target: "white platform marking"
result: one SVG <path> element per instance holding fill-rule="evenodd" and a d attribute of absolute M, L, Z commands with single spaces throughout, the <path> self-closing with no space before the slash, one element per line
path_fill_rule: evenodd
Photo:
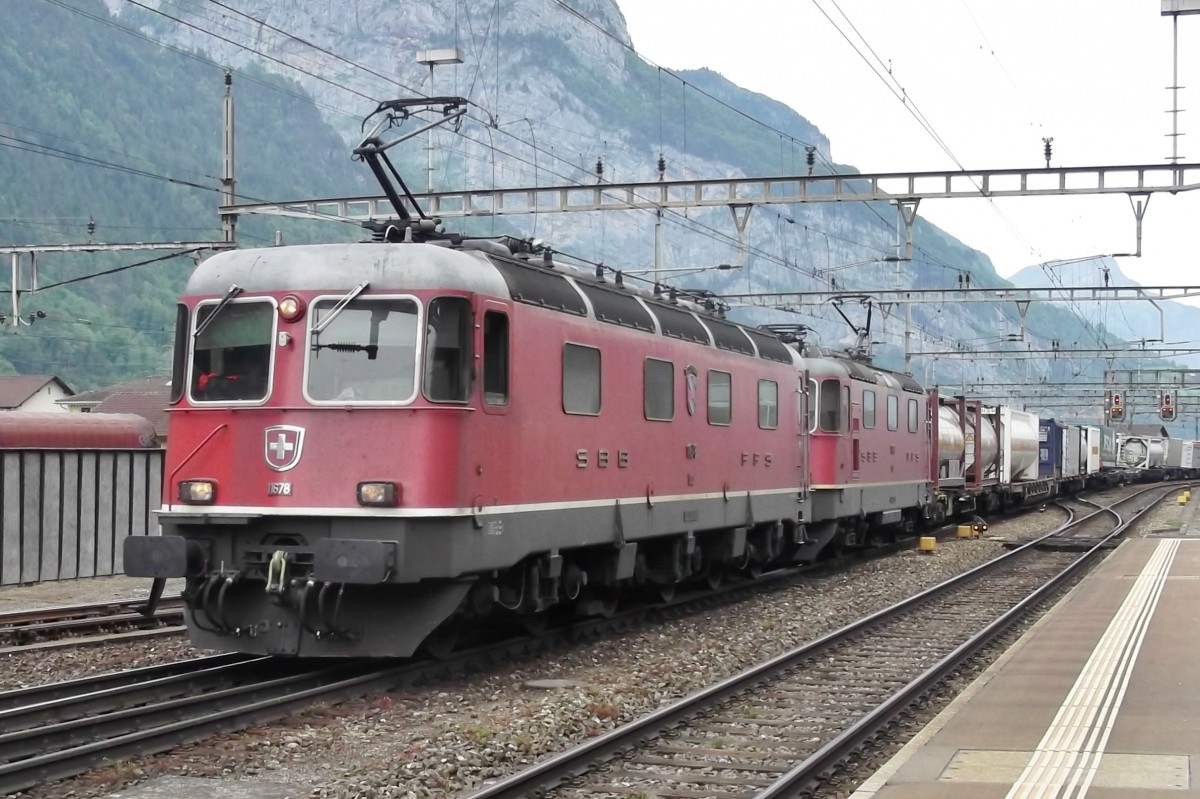
<path fill-rule="evenodd" d="M 1176 539 L 1161 541 L 1096 647 L 1021 776 L 1009 792 L 1006 799 L 1041 799 L 1085 796 L 1093 781 L 1132 674 L 1135 662 L 1180 542 Z"/>

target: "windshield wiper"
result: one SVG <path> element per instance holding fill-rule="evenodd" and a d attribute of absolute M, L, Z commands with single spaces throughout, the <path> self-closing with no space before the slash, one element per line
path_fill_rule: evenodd
<path fill-rule="evenodd" d="M 374 344 L 340 343 L 334 343 L 326 344 L 314 343 L 312 348 L 316 351 L 323 349 L 329 349 L 339 353 L 360 352 L 366 352 L 369 360 L 373 360 L 377 357 L 378 351 L 378 345 Z"/>
<path fill-rule="evenodd" d="M 332 307 L 327 315 L 314 325 L 312 332 L 314 337 L 319 335 L 345 308 L 347 305 L 369 287 L 370 283 L 365 281 L 349 292 Z"/>
<path fill-rule="evenodd" d="M 235 284 L 232 284 L 216 307 L 196 330 L 193 334 L 193 339 L 198 339 L 201 334 L 208 328 L 219 314 L 234 297 L 243 292 L 242 288 Z"/>

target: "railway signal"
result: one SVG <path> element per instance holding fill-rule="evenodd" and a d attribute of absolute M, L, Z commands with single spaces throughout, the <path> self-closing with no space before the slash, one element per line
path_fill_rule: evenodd
<path fill-rule="evenodd" d="M 1124 407 L 1122 397 L 1119 392 L 1113 392 L 1111 396 L 1110 411 L 1110 420 L 1114 422 L 1124 421 Z"/>
<path fill-rule="evenodd" d="M 1176 409 L 1173 400 L 1173 392 L 1169 391 L 1164 391 L 1162 395 L 1162 400 L 1160 408 L 1160 418 L 1164 421 L 1174 421 L 1176 417 Z"/>

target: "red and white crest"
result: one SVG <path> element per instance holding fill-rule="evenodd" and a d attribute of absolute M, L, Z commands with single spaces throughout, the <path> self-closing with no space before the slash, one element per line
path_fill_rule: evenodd
<path fill-rule="evenodd" d="M 289 470 L 296 466 L 301 458 L 305 432 L 303 427 L 284 425 L 278 425 L 264 428 L 264 453 L 267 464 L 272 469 L 280 472 Z"/>

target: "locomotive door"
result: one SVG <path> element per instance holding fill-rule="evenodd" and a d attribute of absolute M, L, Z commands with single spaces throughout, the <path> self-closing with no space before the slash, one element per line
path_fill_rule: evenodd
<path fill-rule="evenodd" d="M 839 482 L 845 483 L 858 478 L 859 474 L 859 423 L 857 414 L 855 413 L 857 405 L 852 402 L 850 385 L 841 386 L 840 414 L 842 427 L 841 431 L 845 436 L 844 440 L 849 446 L 849 453 L 840 445 L 839 470 Z M 851 473 L 846 474 L 847 470 Z"/>
<path fill-rule="evenodd" d="M 859 479 L 861 462 L 860 443 L 860 437 L 862 426 L 863 402 L 860 394 L 860 402 L 854 402 L 848 386 L 844 389 L 848 410 L 849 430 L 851 449 L 851 478 L 855 480 Z"/>
<path fill-rule="evenodd" d="M 796 408 L 798 424 L 798 435 L 797 442 L 798 454 L 797 463 L 798 467 L 797 484 L 802 492 L 807 490 L 809 479 L 808 463 L 809 459 L 809 447 L 811 424 L 811 398 L 808 393 L 810 384 L 807 371 L 799 373 L 796 393 Z"/>
<path fill-rule="evenodd" d="M 517 502 L 522 469 L 513 465 L 524 457 L 519 431 L 521 426 L 520 375 L 513 365 L 512 319 L 511 306 L 494 300 L 478 298 L 475 304 L 474 370 L 475 404 L 483 413 L 467 415 L 470 432 L 468 436 L 470 457 L 465 460 L 465 472 L 462 476 L 465 496 L 472 508 L 481 509 L 486 505 Z"/>

